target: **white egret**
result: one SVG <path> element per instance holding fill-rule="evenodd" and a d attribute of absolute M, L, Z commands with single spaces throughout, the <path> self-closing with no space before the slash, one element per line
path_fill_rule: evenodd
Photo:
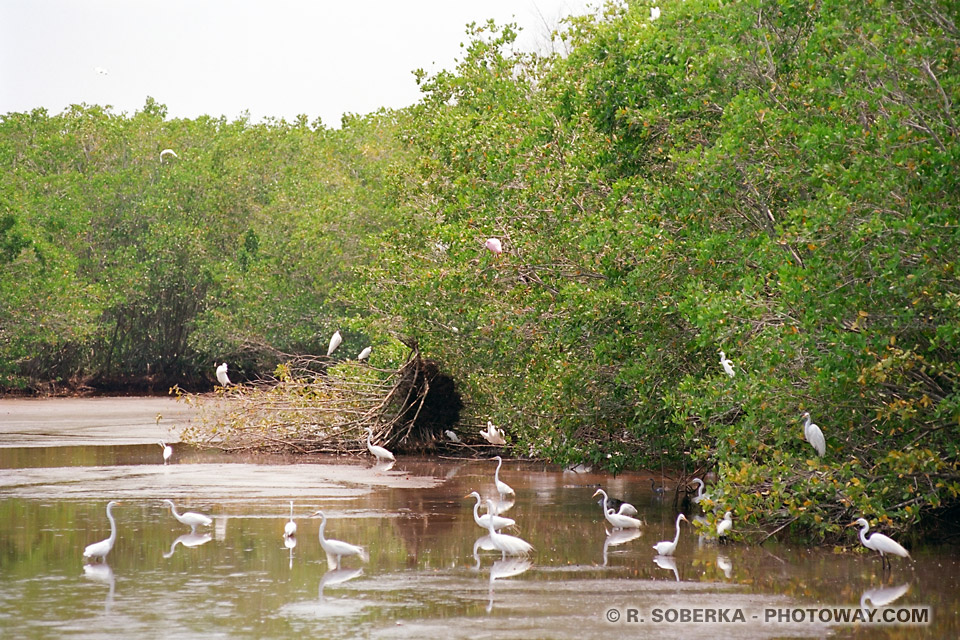
<path fill-rule="evenodd" d="M 445 430 L 445 435 L 451 443 L 459 443 L 461 442 L 459 438 L 455 432 L 451 430 Z"/>
<path fill-rule="evenodd" d="M 342 557 L 359 556 L 363 562 L 368 561 L 368 556 L 366 550 L 362 547 L 338 540 L 325 538 L 324 534 L 324 530 L 326 522 L 326 517 L 322 510 L 318 510 L 312 514 L 321 516 L 321 522 L 318 535 L 321 546 L 327 554 L 328 560 L 328 564 L 335 565 L 339 570 Z"/>
<path fill-rule="evenodd" d="M 612 509 L 616 513 L 621 515 L 634 516 L 638 514 L 637 509 L 631 504 L 619 499 L 609 496 L 604 493 L 605 498 L 603 498 L 599 499 L 598 504 L 602 506 L 604 499 L 607 501 L 607 509 Z M 599 490 L 600 485 L 596 485 Z M 597 495 L 595 492 L 594 497 Z"/>
<path fill-rule="evenodd" d="M 653 546 L 657 553 L 664 556 L 672 556 L 677 546 L 680 533 L 680 525 L 681 521 L 687 521 L 685 515 L 681 513 L 678 516 L 676 520 L 676 529 L 675 538 L 671 541 L 662 541 Z"/>
<path fill-rule="evenodd" d="M 506 444 L 506 442 L 501 435 L 497 427 L 492 422 L 488 420 L 487 425 L 487 431 L 480 430 L 480 435 L 492 445 L 498 446 L 502 446 Z"/>
<path fill-rule="evenodd" d="M 290 517 L 289 521 L 285 524 L 284 529 L 284 537 L 291 537 L 296 535 L 297 529 L 297 525 L 293 518 L 293 502 L 291 499 L 290 504 Z"/>
<path fill-rule="evenodd" d="M 881 557 L 883 567 L 888 567 L 890 562 L 886 554 L 891 554 L 906 558 L 910 558 L 909 552 L 901 545 L 886 535 L 876 532 L 867 537 L 866 534 L 869 529 L 869 523 L 865 518 L 860 518 L 855 522 L 847 526 L 861 526 L 859 537 L 862 544 L 867 548 L 879 552 Z"/>
<path fill-rule="evenodd" d="M 523 556 L 529 554 L 533 549 L 532 545 L 520 538 L 512 535 L 498 533 L 493 527 L 492 520 L 487 523 L 488 536 L 493 547 L 501 552 L 503 559 L 508 555 L 519 556 Z M 494 505 L 492 500 L 487 500 L 488 513 L 494 513 Z"/>
<path fill-rule="evenodd" d="M 191 527 L 192 531 L 195 532 L 197 526 L 208 526 L 214 521 L 206 515 L 194 512 L 186 512 L 182 514 L 178 513 L 172 500 L 166 499 L 163 503 L 169 504 L 173 516 L 181 523 Z"/>
<path fill-rule="evenodd" d="M 484 245 L 486 249 L 497 255 L 501 254 L 503 250 L 501 241 L 497 238 L 490 238 L 486 240 Z"/>
<path fill-rule="evenodd" d="M 606 493 L 603 489 L 598 489 L 592 496 L 603 495 L 602 508 L 606 520 L 615 528 L 622 529 L 638 528 L 642 526 L 642 521 L 624 514 L 615 512 L 609 506 L 609 499 Z"/>
<path fill-rule="evenodd" d="M 160 157 L 161 163 L 165 158 L 165 157 L 169 156 L 173 158 L 178 158 L 178 156 L 174 150 L 168 148 L 160 151 Z"/>
<path fill-rule="evenodd" d="M 107 539 L 88 545 L 83 552 L 83 557 L 86 559 L 98 558 L 105 562 L 106 556 L 113 548 L 117 535 L 115 518 L 112 513 L 112 508 L 120 503 L 117 501 L 110 501 L 107 505 L 106 510 L 107 516 L 110 523 L 110 535 Z"/>
<path fill-rule="evenodd" d="M 336 349 L 341 345 L 343 340 L 339 330 L 336 330 L 332 336 L 329 342 L 327 356 L 331 356 Z"/>
<path fill-rule="evenodd" d="M 659 7 L 651 7 L 650 12 L 650 21 L 654 21 L 658 19 L 661 15 L 661 11 Z"/>
<path fill-rule="evenodd" d="M 231 382 L 227 374 L 228 366 L 226 361 L 217 367 L 216 371 L 216 375 L 219 382 L 224 387 L 228 386 Z"/>
<path fill-rule="evenodd" d="M 177 546 L 181 544 L 185 547 L 191 548 L 200 546 L 209 542 L 212 538 L 211 534 L 207 533 L 200 534 L 192 532 L 180 536 L 174 540 L 168 552 L 163 554 L 164 559 L 169 559 L 174 553 Z"/>
<path fill-rule="evenodd" d="M 806 439 L 814 448 L 821 457 L 825 455 L 826 445 L 824 436 L 820 428 L 815 424 L 811 422 L 811 417 L 809 412 L 804 412 L 801 417 L 805 418 L 804 429 L 804 434 Z"/>
<path fill-rule="evenodd" d="M 723 540 L 732 528 L 732 514 L 730 511 L 726 511 L 722 520 L 718 522 L 716 528 L 718 539 Z"/>
<path fill-rule="evenodd" d="M 372 431 L 372 427 L 366 427 L 367 437 L 366 444 L 369 452 L 377 458 L 378 462 L 395 461 L 395 456 L 389 451 L 383 447 L 371 444 Z"/>
<path fill-rule="evenodd" d="M 707 500 L 712 499 L 710 495 L 704 493 L 704 488 L 705 486 L 703 482 L 700 478 L 694 478 L 691 482 L 698 485 L 698 490 L 696 495 L 693 499 L 694 504 L 700 504 L 703 500 Z"/>
<path fill-rule="evenodd" d="M 492 521 L 494 530 L 498 530 L 507 527 L 515 526 L 515 521 L 510 518 L 500 516 L 493 512 L 489 512 L 480 517 L 479 512 L 479 508 L 481 501 L 481 497 L 478 492 L 473 491 L 464 498 L 474 497 L 476 500 L 473 510 L 474 519 L 477 525 L 484 529 L 488 529 L 488 524 Z"/>
<path fill-rule="evenodd" d="M 357 358 L 358 361 L 363 361 L 368 359 L 372 352 L 372 346 L 367 346 L 360 352 Z"/>
<path fill-rule="evenodd" d="M 162 441 L 157 442 L 162 449 L 162 455 L 164 464 L 167 464 L 169 459 L 172 455 L 172 447 L 161 440 Z"/>
<path fill-rule="evenodd" d="M 495 456 L 492 460 L 499 461 L 495 473 L 495 483 L 497 490 L 501 497 L 508 495 L 515 495 L 515 491 L 507 484 L 499 479 L 499 472 L 502 465 L 502 460 L 501 456 Z M 495 513 L 492 509 L 489 513 Z"/>
<path fill-rule="evenodd" d="M 732 361 L 726 358 L 724 351 L 720 350 L 720 363 L 724 371 L 728 376 L 732 378 L 736 375 L 732 365 Z"/>

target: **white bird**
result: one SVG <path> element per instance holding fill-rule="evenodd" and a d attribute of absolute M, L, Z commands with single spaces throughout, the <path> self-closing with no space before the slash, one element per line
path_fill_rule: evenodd
<path fill-rule="evenodd" d="M 372 351 L 372 347 L 368 346 L 362 350 L 359 354 L 357 358 L 358 361 L 363 361 L 368 359 Z"/>
<path fill-rule="evenodd" d="M 289 521 L 285 524 L 284 529 L 284 537 L 291 537 L 296 535 L 297 525 L 293 518 L 293 502 L 291 499 L 290 504 L 290 517 Z"/>
<path fill-rule="evenodd" d="M 722 520 L 718 522 L 716 528 L 718 539 L 723 539 L 729 532 L 732 528 L 732 514 L 730 511 L 726 511 Z"/>
<path fill-rule="evenodd" d="M 218 380 L 221 385 L 225 387 L 231 383 L 227 373 L 228 367 L 227 363 L 225 362 L 217 367 L 216 371 L 216 375 Z"/>
<path fill-rule="evenodd" d="M 488 536 L 491 544 L 496 550 L 500 550 L 503 558 L 507 555 L 522 556 L 529 554 L 533 549 L 532 545 L 520 538 L 512 535 L 498 533 L 493 527 L 492 520 L 487 523 Z M 487 505 L 488 513 L 494 513 L 494 506 L 492 500 L 487 500 Z"/>
<path fill-rule="evenodd" d="M 723 369 L 728 376 L 732 378 L 736 375 L 732 365 L 732 361 L 726 357 L 724 351 L 720 350 L 720 363 Z"/>
<path fill-rule="evenodd" d="M 659 7 L 651 7 L 650 12 L 650 21 L 654 21 L 658 19 L 661 15 L 661 11 Z"/>
<path fill-rule="evenodd" d="M 486 431 L 481 430 L 479 434 L 492 445 L 498 446 L 502 446 L 506 444 L 506 442 L 495 425 L 490 421 L 488 419 Z"/>
<path fill-rule="evenodd" d="M 602 507 L 604 499 L 606 499 L 607 505 L 607 509 L 612 509 L 616 513 L 621 515 L 634 516 L 638 514 L 637 509 L 631 504 L 611 496 L 607 496 L 604 492 L 604 496 L 598 502 Z M 601 488 L 598 483 L 597 488 Z M 597 495 L 595 492 L 594 497 Z"/>
<path fill-rule="evenodd" d="M 694 478 L 692 481 L 693 483 L 698 485 L 697 495 L 693 499 L 694 504 L 700 504 L 703 500 L 707 500 L 711 499 L 710 494 L 704 494 L 704 485 L 703 481 L 699 478 Z"/>
<path fill-rule="evenodd" d="M 730 578 L 732 570 L 732 563 L 728 557 L 721 555 L 717 555 L 717 564 L 718 568 L 722 570 L 726 578 Z"/>
<path fill-rule="evenodd" d="M 340 346 L 343 340 L 339 330 L 336 330 L 332 336 L 329 342 L 327 356 L 331 356 L 336 349 Z"/>
<path fill-rule="evenodd" d="M 450 430 L 445 430 L 445 434 L 449 441 L 455 443 L 460 443 L 460 439 L 454 431 Z"/>
<path fill-rule="evenodd" d="M 501 497 L 508 495 L 515 495 L 515 491 L 507 484 L 499 479 L 499 472 L 502 465 L 502 459 L 499 455 L 491 459 L 498 461 L 497 468 L 495 472 L 495 483 L 497 490 Z M 495 513 L 492 509 L 490 512 Z"/>
<path fill-rule="evenodd" d="M 166 158 L 164 157 L 170 156 L 174 158 L 178 158 L 178 156 L 174 150 L 168 148 L 160 151 L 160 158 L 161 162 Z"/>
<path fill-rule="evenodd" d="M 113 548 L 116 538 L 116 523 L 112 512 L 112 508 L 120 503 L 116 501 L 111 501 L 107 504 L 106 511 L 111 527 L 110 535 L 107 539 L 88 545 L 83 552 L 84 559 L 93 558 L 97 558 L 105 562 L 106 556 Z"/>
<path fill-rule="evenodd" d="M 896 587 L 884 587 L 872 589 L 863 592 L 860 599 L 860 605 L 862 609 L 866 609 L 868 601 L 874 608 L 887 606 L 907 593 L 910 587 L 910 583 L 905 583 Z"/>
<path fill-rule="evenodd" d="M 95 66 L 94 70 L 97 74 L 105 76 L 109 74 L 109 71 L 105 68 L 99 66 Z"/>
<path fill-rule="evenodd" d="M 680 581 L 675 559 L 671 556 L 663 555 L 658 555 L 653 558 L 655 564 L 664 569 L 673 571 L 676 581 Z"/>
<path fill-rule="evenodd" d="M 874 533 L 867 537 L 866 534 L 869 529 L 869 523 L 865 518 L 860 518 L 855 522 L 848 526 L 861 526 L 859 537 L 862 544 L 867 548 L 879 552 L 881 556 L 882 566 L 889 566 L 889 560 L 885 554 L 891 554 L 906 558 L 910 557 L 909 552 L 901 545 L 886 535 L 879 533 Z"/>
<path fill-rule="evenodd" d="M 603 489 L 597 489 L 593 496 L 602 495 L 603 499 L 602 509 L 606 519 L 614 528 L 621 529 L 638 528 L 642 526 L 642 521 L 624 514 L 615 512 L 608 505 L 609 499 L 606 493 Z"/>
<path fill-rule="evenodd" d="M 680 513 L 676 520 L 676 533 L 673 541 L 662 541 L 653 546 L 657 553 L 664 556 L 672 556 L 677 547 L 680 531 L 680 522 L 687 520 L 684 514 Z"/>
<path fill-rule="evenodd" d="M 498 255 L 502 253 L 502 245 L 501 241 L 497 238 L 488 238 L 483 246 L 487 249 L 493 253 Z"/>
<path fill-rule="evenodd" d="M 638 529 L 614 529 L 606 532 L 607 536 L 604 543 L 602 552 L 603 566 L 608 566 L 608 548 L 624 544 L 640 536 L 642 532 Z"/>
<path fill-rule="evenodd" d="M 809 412 L 804 412 L 801 417 L 805 418 L 804 429 L 804 434 L 806 439 L 814 448 L 821 457 L 825 455 L 826 445 L 824 436 L 820 428 L 816 424 L 811 422 L 811 417 Z"/>
<path fill-rule="evenodd" d="M 208 533 L 200 534 L 192 532 L 180 536 L 174 540 L 168 552 L 163 554 L 164 559 L 168 559 L 173 556 L 177 545 L 181 544 L 185 547 L 191 548 L 200 546 L 209 542 L 213 537 Z"/>
<path fill-rule="evenodd" d="M 172 454 L 172 447 L 161 440 L 157 443 L 161 446 L 162 450 L 162 456 L 165 465 L 168 461 Z"/>
<path fill-rule="evenodd" d="M 487 529 L 491 521 L 495 530 L 513 526 L 516 524 L 513 519 L 497 515 L 493 512 L 489 512 L 480 517 L 479 512 L 479 508 L 481 501 L 481 497 L 478 492 L 474 491 L 464 497 L 474 497 L 476 502 L 473 508 L 473 514 L 476 524 L 482 528 Z"/>
<path fill-rule="evenodd" d="M 202 514 L 194 512 L 186 512 L 179 515 L 173 502 L 168 499 L 163 502 L 169 504 L 173 516 L 181 523 L 191 527 L 192 531 L 195 532 L 197 526 L 207 526 L 213 523 L 211 518 Z"/>
<path fill-rule="evenodd" d="M 372 445 L 371 441 L 372 433 L 372 427 L 366 427 L 367 435 L 368 433 L 366 444 L 369 452 L 376 457 L 378 461 L 395 461 L 395 456 L 389 451 L 383 447 L 376 445 Z"/>
<path fill-rule="evenodd" d="M 319 540 L 321 545 L 328 557 L 328 564 L 335 565 L 339 570 L 342 557 L 359 556 L 364 563 L 369 559 L 366 550 L 359 546 L 342 541 L 333 539 L 328 539 L 324 537 L 324 530 L 326 522 L 326 517 L 322 510 L 315 511 L 313 516 L 319 515 L 322 519 L 319 529 Z"/>
<path fill-rule="evenodd" d="M 363 571 L 362 567 L 355 569 L 332 569 L 326 572 L 320 581 L 318 592 L 320 602 L 324 601 L 324 590 L 325 586 L 342 583 L 362 575 Z"/>

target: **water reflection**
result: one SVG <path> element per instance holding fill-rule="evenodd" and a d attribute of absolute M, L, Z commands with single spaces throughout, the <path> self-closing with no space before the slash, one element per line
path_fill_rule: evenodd
<path fill-rule="evenodd" d="M 727 556 L 723 555 L 717 555 L 717 566 L 722 570 L 724 574 L 727 579 L 731 578 L 731 574 L 733 565 L 731 561 Z"/>
<path fill-rule="evenodd" d="M 319 602 L 324 603 L 324 591 L 325 587 L 343 583 L 353 579 L 363 574 L 363 567 L 354 569 L 333 569 L 326 572 L 320 581 L 318 589 L 318 596 Z"/>
<path fill-rule="evenodd" d="M 109 613 L 113 603 L 115 588 L 115 579 L 114 574 L 110 566 L 104 562 L 96 564 L 85 564 L 83 567 L 84 577 L 89 580 L 105 584 L 109 586 L 104 608 L 105 613 Z"/>
<path fill-rule="evenodd" d="M 653 562 L 662 569 L 672 570 L 675 576 L 675 579 L 678 583 L 680 580 L 675 559 L 672 556 L 658 555 L 653 557 Z"/>
<path fill-rule="evenodd" d="M 288 549 L 289 559 L 288 567 L 291 571 L 293 567 L 293 551 L 297 544 L 297 539 L 295 535 L 286 536 L 286 534 L 283 538 L 284 542 L 284 546 Z"/>
<path fill-rule="evenodd" d="M 886 587 L 870 589 L 863 592 L 860 598 L 860 605 L 862 609 L 868 609 L 867 602 L 874 608 L 887 606 L 906 594 L 910 588 L 910 583 L 905 583 L 895 587 Z"/>
<path fill-rule="evenodd" d="M 640 537 L 641 533 L 640 529 L 614 529 L 607 532 L 607 536 L 604 542 L 602 554 L 603 562 L 603 566 L 608 566 L 608 551 L 609 547 L 618 546 Z"/>
<path fill-rule="evenodd" d="M 393 469 L 396 463 L 396 460 L 387 460 L 385 461 L 379 461 L 372 467 L 372 471 L 376 474 L 385 473 Z"/>
<path fill-rule="evenodd" d="M 168 552 L 163 554 L 164 559 L 168 559 L 173 556 L 178 545 L 183 545 L 184 547 L 193 548 L 201 546 L 212 540 L 212 535 L 208 533 L 199 534 L 193 532 L 179 536 L 173 541 Z"/>
<path fill-rule="evenodd" d="M 532 567 L 532 563 L 529 559 L 521 558 L 509 558 L 495 561 L 491 567 L 489 579 L 488 602 L 486 610 L 489 614 L 492 611 L 494 602 L 494 580 L 516 576 L 525 572 Z"/>

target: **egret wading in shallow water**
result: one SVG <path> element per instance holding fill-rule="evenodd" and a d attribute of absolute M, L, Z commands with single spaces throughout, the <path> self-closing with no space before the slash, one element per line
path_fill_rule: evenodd
<path fill-rule="evenodd" d="M 732 528 L 732 514 L 730 511 L 726 511 L 722 520 L 717 523 L 717 532 L 718 540 L 726 540 L 726 536 Z"/>
<path fill-rule="evenodd" d="M 694 504 L 700 504 L 704 499 L 708 500 L 712 497 L 710 495 L 704 493 L 704 488 L 705 486 L 703 482 L 700 478 L 694 478 L 691 482 L 698 485 L 698 490 L 696 495 L 693 499 Z"/>
<path fill-rule="evenodd" d="M 372 431 L 372 427 L 366 427 L 367 435 L 367 439 L 366 443 L 369 452 L 376 457 L 379 462 L 395 461 L 395 456 L 389 451 L 383 447 L 371 444 Z"/>
<path fill-rule="evenodd" d="M 495 456 L 492 460 L 499 461 L 495 473 L 495 485 L 501 497 L 508 495 L 515 495 L 515 491 L 506 483 L 499 479 L 499 474 L 502 464 L 502 460 L 501 456 Z M 496 513 L 492 508 L 489 513 Z"/>
<path fill-rule="evenodd" d="M 606 509 L 611 509 L 616 513 L 621 515 L 634 516 L 638 513 L 637 509 L 631 504 L 622 500 L 609 496 L 604 493 L 604 496 L 597 502 L 601 507 L 606 499 Z M 601 489 L 600 484 L 596 485 L 597 489 Z M 596 497 L 597 493 L 595 493 L 593 497 Z"/>
<path fill-rule="evenodd" d="M 338 540 L 325 538 L 324 534 L 324 530 L 326 522 L 326 517 L 321 509 L 313 513 L 313 517 L 318 515 L 322 518 L 318 534 L 321 546 L 328 556 L 328 564 L 334 565 L 339 570 L 342 557 L 359 556 L 364 563 L 369 559 L 366 550 L 359 546 Z"/>
<path fill-rule="evenodd" d="M 895 555 L 906 558 L 910 558 L 909 552 L 901 545 L 886 535 L 879 533 L 874 533 L 867 537 L 866 534 L 869 529 L 869 523 L 865 518 L 860 518 L 855 522 L 847 526 L 861 526 L 859 537 L 861 542 L 866 548 L 879 552 L 882 563 L 882 567 L 890 567 L 890 561 L 886 554 Z"/>
<path fill-rule="evenodd" d="M 284 537 L 290 537 L 295 536 L 297 531 L 297 525 L 293 518 L 293 502 L 291 499 L 290 504 L 290 516 L 289 521 L 285 524 L 284 529 Z"/>
<path fill-rule="evenodd" d="M 726 358 L 724 351 L 720 350 L 720 363 L 724 371 L 728 376 L 732 378 L 736 375 L 732 365 L 732 361 Z"/>
<path fill-rule="evenodd" d="M 474 519 L 477 525 L 484 529 L 488 528 L 491 522 L 494 529 L 497 530 L 504 528 L 513 526 L 516 524 L 513 519 L 497 515 L 491 511 L 481 516 L 479 514 L 479 507 L 482 499 L 478 492 L 473 491 L 464 498 L 474 497 L 476 500 L 473 510 Z"/>
<path fill-rule="evenodd" d="M 811 417 L 809 412 L 804 412 L 801 417 L 805 419 L 804 428 L 804 435 L 807 440 L 821 457 L 825 455 L 826 445 L 824 436 L 820 428 L 816 424 L 811 422 Z"/>
<path fill-rule="evenodd" d="M 197 526 L 207 526 L 213 523 L 211 518 L 202 514 L 194 512 L 186 512 L 182 514 L 178 513 L 172 500 L 167 499 L 163 502 L 169 505 L 173 516 L 181 523 L 191 527 L 192 531 L 195 532 Z"/>
<path fill-rule="evenodd" d="M 172 447 L 166 444 L 161 439 L 158 443 L 162 450 L 162 455 L 164 464 L 167 464 L 169 459 L 172 455 Z"/>
<path fill-rule="evenodd" d="M 614 528 L 621 529 L 638 528 L 642 526 L 642 521 L 624 514 L 615 512 L 609 506 L 609 499 L 606 493 L 603 489 L 598 489 L 592 496 L 603 495 L 602 508 L 605 518 Z"/>
<path fill-rule="evenodd" d="M 492 520 L 487 523 L 488 535 L 490 543 L 496 550 L 500 550 L 503 558 L 508 555 L 521 556 L 529 554 L 533 549 L 532 545 L 520 538 L 515 536 L 498 533 L 493 527 Z M 492 500 L 487 500 L 487 505 L 488 513 L 491 514 L 495 512 L 494 505 Z"/>
<path fill-rule="evenodd" d="M 217 367 L 216 372 L 216 376 L 220 384 L 225 387 L 232 383 L 231 382 L 227 374 L 228 366 L 226 361 Z"/>
<path fill-rule="evenodd" d="M 106 507 L 107 516 L 110 523 L 110 535 L 107 539 L 88 545 L 83 552 L 84 559 L 98 558 L 102 561 L 105 561 L 107 555 L 113 548 L 117 535 L 115 518 L 112 513 L 112 508 L 120 503 L 116 501 L 110 501 Z"/>
<path fill-rule="evenodd" d="M 672 556 L 676 549 L 678 543 L 680 532 L 680 525 L 681 521 L 687 521 L 685 515 L 681 513 L 678 516 L 676 520 L 676 527 L 675 538 L 671 541 L 662 541 L 653 546 L 657 553 L 664 556 Z"/>
<path fill-rule="evenodd" d="M 342 337 L 339 331 L 340 330 L 336 330 L 329 342 L 327 356 L 331 356 L 336 349 L 341 345 L 342 341 Z"/>

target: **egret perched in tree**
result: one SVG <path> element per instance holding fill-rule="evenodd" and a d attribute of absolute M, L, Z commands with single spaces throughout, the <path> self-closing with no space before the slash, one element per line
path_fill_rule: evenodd
<path fill-rule="evenodd" d="M 602 495 L 603 499 L 602 510 L 607 521 L 614 527 L 618 529 L 638 528 L 643 525 L 640 520 L 621 513 L 616 513 L 609 506 L 609 499 L 606 493 L 603 489 L 598 489 L 592 496 Z"/>
<path fill-rule="evenodd" d="M 363 361 L 368 359 L 371 354 L 372 350 L 372 346 L 368 346 L 362 350 L 359 354 L 357 358 L 358 361 Z"/>
<path fill-rule="evenodd" d="M 331 356 L 336 349 L 341 345 L 342 341 L 342 337 L 338 329 L 332 336 L 329 343 L 328 348 L 327 357 Z"/>
<path fill-rule="evenodd" d="M 216 371 L 216 375 L 219 382 L 224 387 L 228 386 L 231 382 L 227 374 L 228 366 L 226 361 L 217 367 Z"/>
<path fill-rule="evenodd" d="M 484 245 L 486 249 L 497 255 L 502 254 L 502 245 L 501 241 L 497 238 L 490 238 L 486 240 Z"/>
<path fill-rule="evenodd" d="M 112 508 L 120 503 L 116 501 L 111 501 L 107 504 L 106 511 L 110 524 L 110 535 L 107 539 L 88 545 L 83 552 L 84 559 L 98 558 L 102 561 L 105 561 L 107 555 L 113 548 L 116 538 L 116 523 L 112 512 Z"/>
<path fill-rule="evenodd" d="M 678 543 L 680 531 L 680 525 L 681 521 L 687 521 L 685 515 L 681 513 L 678 516 L 676 520 L 676 531 L 674 541 L 662 541 L 653 546 L 659 555 L 669 556 L 673 555 Z"/>
<path fill-rule="evenodd" d="M 367 439 L 366 443 L 369 452 L 376 457 L 378 461 L 395 461 L 394 455 L 389 451 L 383 447 L 371 444 L 372 431 L 372 427 L 366 427 L 367 435 Z"/>
<path fill-rule="evenodd" d="M 487 426 L 487 431 L 480 430 L 480 435 L 492 445 L 498 446 L 502 446 L 506 444 L 506 442 L 495 425 L 490 421 L 488 419 Z"/>
<path fill-rule="evenodd" d="M 324 530 L 326 522 L 326 517 L 322 510 L 314 511 L 313 517 L 318 515 L 322 518 L 319 530 L 319 539 L 321 546 L 327 554 L 329 564 L 335 564 L 338 569 L 340 568 L 340 562 L 342 557 L 358 556 L 365 562 L 369 559 L 367 553 L 362 547 L 333 539 L 328 539 L 324 537 Z"/>
<path fill-rule="evenodd" d="M 513 519 L 497 515 L 492 511 L 487 513 L 482 516 L 479 515 L 479 508 L 481 501 L 481 497 L 478 492 L 474 491 L 464 497 L 474 497 L 476 500 L 473 510 L 474 519 L 479 527 L 486 529 L 491 521 L 495 530 L 513 526 L 516 524 Z"/>
<path fill-rule="evenodd" d="M 724 351 L 720 350 L 720 363 L 723 369 L 728 376 L 732 378 L 736 375 L 732 365 L 732 361 L 726 357 Z"/>
<path fill-rule="evenodd" d="M 212 519 L 205 515 L 194 512 L 186 512 L 182 514 L 178 513 L 172 500 L 166 499 L 163 503 L 169 504 L 172 513 L 175 518 L 183 524 L 190 526 L 194 533 L 198 526 L 207 526 L 213 523 Z"/>
<path fill-rule="evenodd" d="M 161 440 L 157 443 L 161 446 L 162 450 L 162 456 L 165 465 L 168 461 L 172 454 L 172 447 Z"/>
<path fill-rule="evenodd" d="M 811 422 L 811 417 L 809 412 L 804 412 L 801 417 L 805 418 L 804 429 L 804 434 L 806 439 L 814 448 L 821 457 L 825 455 L 826 445 L 824 436 L 820 428 L 816 424 Z"/>
<path fill-rule="evenodd" d="M 862 544 L 867 548 L 879 552 L 882 560 L 882 567 L 888 567 L 890 562 L 885 554 L 891 554 L 906 558 L 910 557 L 909 552 L 901 545 L 886 535 L 879 533 L 874 533 L 867 537 L 866 534 L 869 529 L 869 523 L 865 518 L 860 518 L 855 522 L 847 526 L 861 526 L 859 537 Z"/>
<path fill-rule="evenodd" d="M 726 511 L 722 520 L 718 522 L 716 528 L 718 539 L 724 539 L 732 528 L 732 514 L 730 511 Z"/>
<path fill-rule="evenodd" d="M 533 547 L 529 543 L 518 537 L 510 535 L 498 533 L 493 527 L 493 520 L 487 522 L 488 535 L 490 542 L 494 548 L 501 551 L 503 559 L 508 555 L 521 556 L 526 555 L 532 551 Z M 488 513 L 491 514 L 495 513 L 494 505 L 492 500 L 487 500 L 487 505 Z"/>
<path fill-rule="evenodd" d="M 165 158 L 165 157 L 169 156 L 173 158 L 178 158 L 178 156 L 174 150 L 168 148 L 160 151 L 160 157 L 161 163 Z"/>
<path fill-rule="evenodd" d="M 287 537 L 295 536 L 297 529 L 297 525 L 293 518 L 293 502 L 291 499 L 290 504 L 290 517 L 289 521 L 285 524 L 284 529 L 284 536 Z"/>
<path fill-rule="evenodd" d="M 495 472 L 495 484 L 499 494 L 502 497 L 506 495 L 515 495 L 515 491 L 507 484 L 499 479 L 499 472 L 502 465 L 502 459 L 499 455 L 491 459 L 498 461 L 497 468 Z M 489 513 L 496 513 L 492 509 Z"/>

